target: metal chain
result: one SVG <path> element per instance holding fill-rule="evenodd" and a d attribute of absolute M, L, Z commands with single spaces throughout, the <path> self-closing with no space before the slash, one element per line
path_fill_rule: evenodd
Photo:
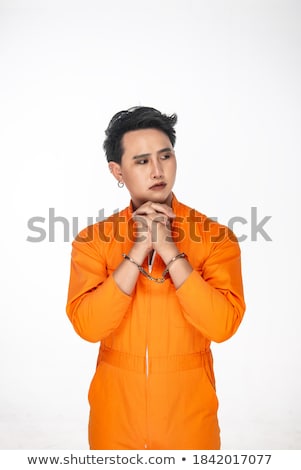
<path fill-rule="evenodd" d="M 172 258 L 167 264 L 165 269 L 162 274 L 162 277 L 158 278 L 156 278 L 152 276 L 140 265 L 132 258 L 126 254 L 124 253 L 123 252 L 122 256 L 137 266 L 138 270 L 148 279 L 157 283 L 163 283 L 167 274 L 169 271 L 169 266 L 177 259 L 186 257 L 186 253 L 180 253 Z"/>

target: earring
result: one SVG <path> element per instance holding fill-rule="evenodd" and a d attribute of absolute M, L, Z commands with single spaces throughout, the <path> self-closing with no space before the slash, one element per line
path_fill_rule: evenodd
<path fill-rule="evenodd" d="M 118 186 L 119 188 L 123 188 L 124 186 L 124 181 L 123 183 L 120 179 L 120 181 L 118 181 Z"/>

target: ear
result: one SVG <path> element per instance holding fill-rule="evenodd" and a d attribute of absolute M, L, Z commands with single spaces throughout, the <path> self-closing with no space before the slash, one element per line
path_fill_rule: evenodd
<path fill-rule="evenodd" d="M 111 161 L 108 166 L 110 171 L 113 175 L 117 181 L 122 182 L 122 174 L 120 164 L 119 164 L 115 162 Z"/>

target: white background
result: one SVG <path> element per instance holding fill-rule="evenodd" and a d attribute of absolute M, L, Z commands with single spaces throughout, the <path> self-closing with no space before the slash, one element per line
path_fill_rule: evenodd
<path fill-rule="evenodd" d="M 301 449 L 300 311 L 297 301 L 300 290 L 300 194 L 297 158 L 300 158 L 301 2 L 291 0 L 195 0 L 29 1 L 1 0 L 0 5 L 0 99 L 1 210 L 0 381 L 0 449 L 87 449 L 88 389 L 95 367 L 98 345 L 87 343 L 76 335 L 65 313 L 69 273 L 73 221 L 77 216 L 79 229 L 87 225 L 87 217 L 95 218 L 103 207 L 106 215 L 127 205 L 129 200 L 126 190 L 119 190 L 108 171 L 102 147 L 105 129 L 114 112 L 136 105 L 154 106 L 165 113 L 178 113 L 177 138 L 178 176 L 174 190 L 179 200 L 226 224 L 234 216 L 244 217 L 249 223 L 233 227 L 237 235 L 247 234 L 247 239 L 241 243 L 244 282 L 247 310 L 242 324 L 235 336 L 225 343 L 213 345 L 223 449 Z M 269 243 L 258 233 L 258 240 L 251 240 L 251 207 L 257 207 L 258 221 L 268 215 L 272 217 L 264 227 L 272 239 Z M 28 220 L 35 216 L 44 217 L 45 240 L 37 243 L 27 241 L 27 236 L 38 237 L 27 226 Z M 63 222 L 53 224 L 55 240 L 49 242 L 49 208 L 68 221 L 64 242 Z"/>

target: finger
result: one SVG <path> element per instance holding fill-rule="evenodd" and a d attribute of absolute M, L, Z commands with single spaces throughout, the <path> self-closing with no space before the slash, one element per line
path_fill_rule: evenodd
<path fill-rule="evenodd" d="M 149 215 L 153 213 L 161 213 L 166 215 L 167 217 L 172 218 L 176 217 L 171 207 L 170 207 L 165 204 L 151 202 L 147 202 L 138 208 L 135 212 L 135 214 L 145 214 Z"/>
<path fill-rule="evenodd" d="M 149 225 L 149 221 L 147 220 L 147 216 L 139 214 L 134 214 L 132 217 L 133 221 L 136 223 L 141 225 L 142 226 L 148 227 Z"/>
<path fill-rule="evenodd" d="M 172 218 L 176 217 L 171 207 L 165 204 L 162 204 L 153 202 L 152 204 L 151 202 L 151 206 L 156 212 L 160 213 L 164 213 L 167 217 Z"/>
<path fill-rule="evenodd" d="M 140 207 L 136 209 L 135 214 L 147 215 L 152 213 L 156 213 L 157 212 L 155 208 L 153 206 L 151 201 L 148 201 L 140 206 Z"/>
<path fill-rule="evenodd" d="M 144 206 L 146 207 L 141 208 L 143 207 L 138 208 L 133 214 L 136 215 L 140 215 L 144 216 L 149 215 L 153 213 L 156 213 L 155 209 L 149 206 Z"/>
<path fill-rule="evenodd" d="M 167 228 L 170 228 L 170 219 L 164 214 L 160 214 L 156 212 L 148 215 L 140 215 L 138 214 L 133 217 L 133 219 L 137 225 L 139 231 L 140 230 L 145 230 L 151 232 L 155 229 L 155 226 L 160 225 L 161 225 Z"/>
<path fill-rule="evenodd" d="M 160 214 L 156 212 L 157 213 L 151 214 L 148 216 L 147 217 L 149 220 L 149 225 L 154 224 L 152 223 L 161 224 L 164 226 L 170 226 L 170 219 L 164 214 Z"/>

